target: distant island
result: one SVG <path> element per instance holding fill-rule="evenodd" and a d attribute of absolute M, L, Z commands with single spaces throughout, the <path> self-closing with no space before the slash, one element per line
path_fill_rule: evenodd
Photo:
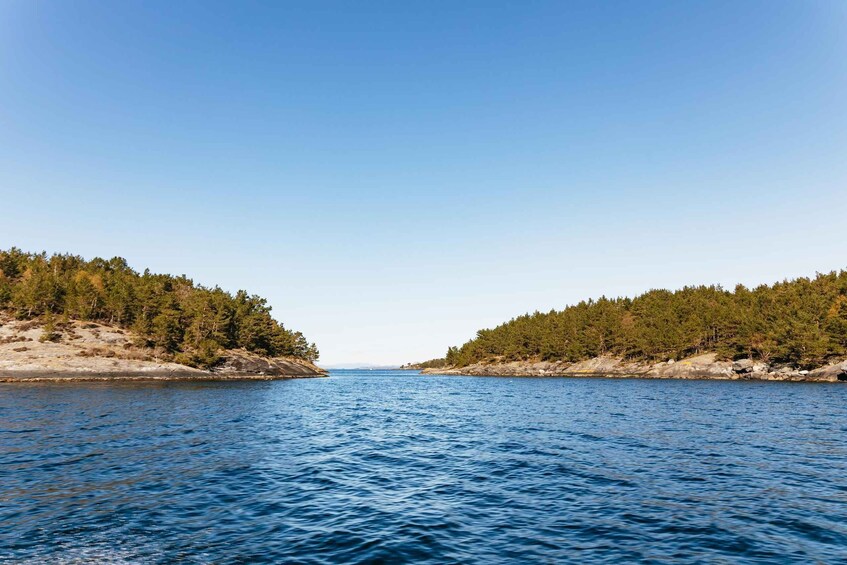
<path fill-rule="evenodd" d="M 134 271 L 123 258 L 86 260 L 76 255 L 27 253 L 14 248 L 0 252 L 0 382 L 19 381 L 123 379 L 262 379 L 324 376 L 326 372 L 314 364 L 320 353 L 300 332 L 290 331 L 272 317 L 266 300 L 241 290 L 233 295 L 217 287 L 206 288 L 185 277 Z"/>
<path fill-rule="evenodd" d="M 602 298 L 580 302 L 562 310 L 522 315 L 495 328 L 480 330 L 476 337 L 460 347 L 450 347 L 444 358 L 415 366 L 431 374 L 449 374 L 505 376 L 600 376 L 619 377 L 847 381 L 847 270 L 751 288 L 739 284 L 732 292 L 717 286 L 694 286 L 675 291 L 652 290 L 634 298 Z"/>
<path fill-rule="evenodd" d="M 323 366 L 329 370 L 346 370 L 369 371 L 375 371 L 396 370 L 400 367 L 396 365 L 390 365 L 351 363 L 336 363 Z"/>

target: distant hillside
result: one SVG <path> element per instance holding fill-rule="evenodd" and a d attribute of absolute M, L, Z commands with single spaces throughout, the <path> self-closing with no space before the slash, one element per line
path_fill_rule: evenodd
<path fill-rule="evenodd" d="M 476 337 L 460 347 L 450 347 L 444 361 L 446 365 L 459 368 L 480 363 L 505 363 L 522 361 L 574 363 L 601 357 L 613 357 L 628 361 L 658 361 L 677 360 L 706 353 L 715 353 L 718 360 L 749 358 L 772 364 L 786 364 L 801 369 L 819 367 L 847 356 L 847 271 L 840 271 L 748 289 L 740 284 L 732 292 L 717 286 L 686 287 L 678 291 L 652 290 L 634 298 L 606 298 L 584 301 L 559 311 L 523 315 L 492 329 L 479 330 Z"/>
<path fill-rule="evenodd" d="M 386 370 L 396 370 L 398 365 L 389 365 L 369 364 L 353 363 L 336 363 L 327 365 L 323 365 L 324 368 L 332 370 L 369 370 L 373 371 Z"/>
<path fill-rule="evenodd" d="M 128 350 L 135 348 L 158 361 L 202 369 L 214 368 L 233 360 L 232 351 L 242 351 L 241 357 L 283 358 L 302 360 L 307 366 L 318 358 L 318 350 L 301 333 L 287 329 L 273 318 L 265 299 L 240 291 L 233 295 L 217 287 L 206 288 L 185 277 L 134 271 L 123 258 L 86 260 L 76 255 L 53 255 L 26 253 L 14 248 L 0 252 L 0 313 L 5 313 L 6 320 L 31 321 L 40 329 L 39 343 L 50 343 L 72 338 L 86 327 L 84 322 L 102 325 L 132 337 L 125 345 Z M 17 339 L 28 329 L 17 326 L 6 335 L 6 340 Z"/>

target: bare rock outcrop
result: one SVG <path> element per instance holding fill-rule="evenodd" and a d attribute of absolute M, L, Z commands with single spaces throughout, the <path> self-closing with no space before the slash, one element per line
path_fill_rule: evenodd
<path fill-rule="evenodd" d="M 732 363 L 727 361 L 718 361 L 715 354 L 709 353 L 681 360 L 677 362 L 655 364 L 644 376 L 654 378 L 701 379 L 731 379 L 738 378 L 738 374 L 733 369 Z"/>
<path fill-rule="evenodd" d="M 525 377 L 535 376 L 684 379 L 753 380 L 788 381 L 809 381 L 830 382 L 847 381 L 847 361 L 831 364 L 811 371 L 789 366 L 771 366 L 758 360 L 744 359 L 733 361 L 720 360 L 713 352 L 683 359 L 651 364 L 643 362 L 635 362 L 607 356 L 603 356 L 574 363 L 547 361 L 523 361 L 479 363 L 463 367 L 451 367 L 423 370 L 424 374 Z"/>
<path fill-rule="evenodd" d="M 135 336 L 128 330 L 91 322 L 71 321 L 58 328 L 46 339 L 43 325 L 35 321 L 19 321 L 0 315 L 0 382 L 95 380 L 197 380 L 297 378 L 327 376 L 325 371 L 306 361 L 290 358 L 265 358 L 244 350 L 224 351 L 223 362 L 211 370 L 204 370 L 173 362 L 161 351 L 136 345 Z"/>
<path fill-rule="evenodd" d="M 808 375 L 813 380 L 820 380 L 836 382 L 847 382 L 847 361 L 835 363 L 824 366 L 811 371 Z"/>
<path fill-rule="evenodd" d="M 222 362 L 215 366 L 211 373 L 219 375 L 250 375 L 274 377 L 285 376 L 314 376 L 325 374 L 325 371 L 304 360 L 282 357 L 266 358 L 244 350 L 235 350 L 227 353 Z"/>

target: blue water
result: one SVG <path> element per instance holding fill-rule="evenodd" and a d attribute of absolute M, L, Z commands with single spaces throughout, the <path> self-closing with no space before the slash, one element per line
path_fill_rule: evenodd
<path fill-rule="evenodd" d="M 697 381 L 428 377 L 406 372 L 335 372 L 330 379 L 229 383 L 0 385 L 0 562 L 69 563 L 336 563 L 655 562 L 692 563 L 847 562 L 847 385 Z"/>

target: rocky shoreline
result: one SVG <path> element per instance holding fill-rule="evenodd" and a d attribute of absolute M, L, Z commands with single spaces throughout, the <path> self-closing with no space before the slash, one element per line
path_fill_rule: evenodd
<path fill-rule="evenodd" d="M 224 351 L 222 360 L 212 370 L 202 370 L 167 360 L 151 349 L 136 346 L 132 332 L 111 326 L 75 321 L 70 322 L 52 340 L 43 340 L 44 328 L 38 323 L 5 319 L 0 320 L 0 383 L 21 382 L 122 381 L 158 381 L 267 380 L 298 378 L 315 378 L 329 376 L 326 371 L 305 360 L 285 357 L 267 358 L 241 349 Z"/>
<path fill-rule="evenodd" d="M 520 361 L 500 363 L 479 363 L 461 367 L 449 367 L 423 370 L 422 374 L 435 375 L 498 376 L 521 377 L 591 377 L 614 378 L 684 379 L 746 380 L 815 382 L 847 382 L 847 361 L 841 361 L 810 370 L 801 370 L 795 367 L 768 364 L 750 359 L 731 361 L 718 360 L 716 354 L 704 354 L 686 359 L 656 363 L 631 362 L 611 357 L 600 357 L 574 363 L 539 361 Z"/>
<path fill-rule="evenodd" d="M 150 371 L 130 373 L 126 372 L 115 373 L 111 372 L 102 373 L 98 372 L 56 372 L 47 374 L 38 371 L 29 373 L 25 372 L 4 373 L 0 375 L 0 383 L 34 383 L 43 382 L 47 383 L 76 382 L 109 382 L 122 381 L 131 382 L 154 381 L 210 381 L 277 380 L 328 377 L 326 373 L 287 375 L 240 374 L 222 374 L 211 372 L 198 373 L 177 371 L 167 372 L 158 372 Z"/>

